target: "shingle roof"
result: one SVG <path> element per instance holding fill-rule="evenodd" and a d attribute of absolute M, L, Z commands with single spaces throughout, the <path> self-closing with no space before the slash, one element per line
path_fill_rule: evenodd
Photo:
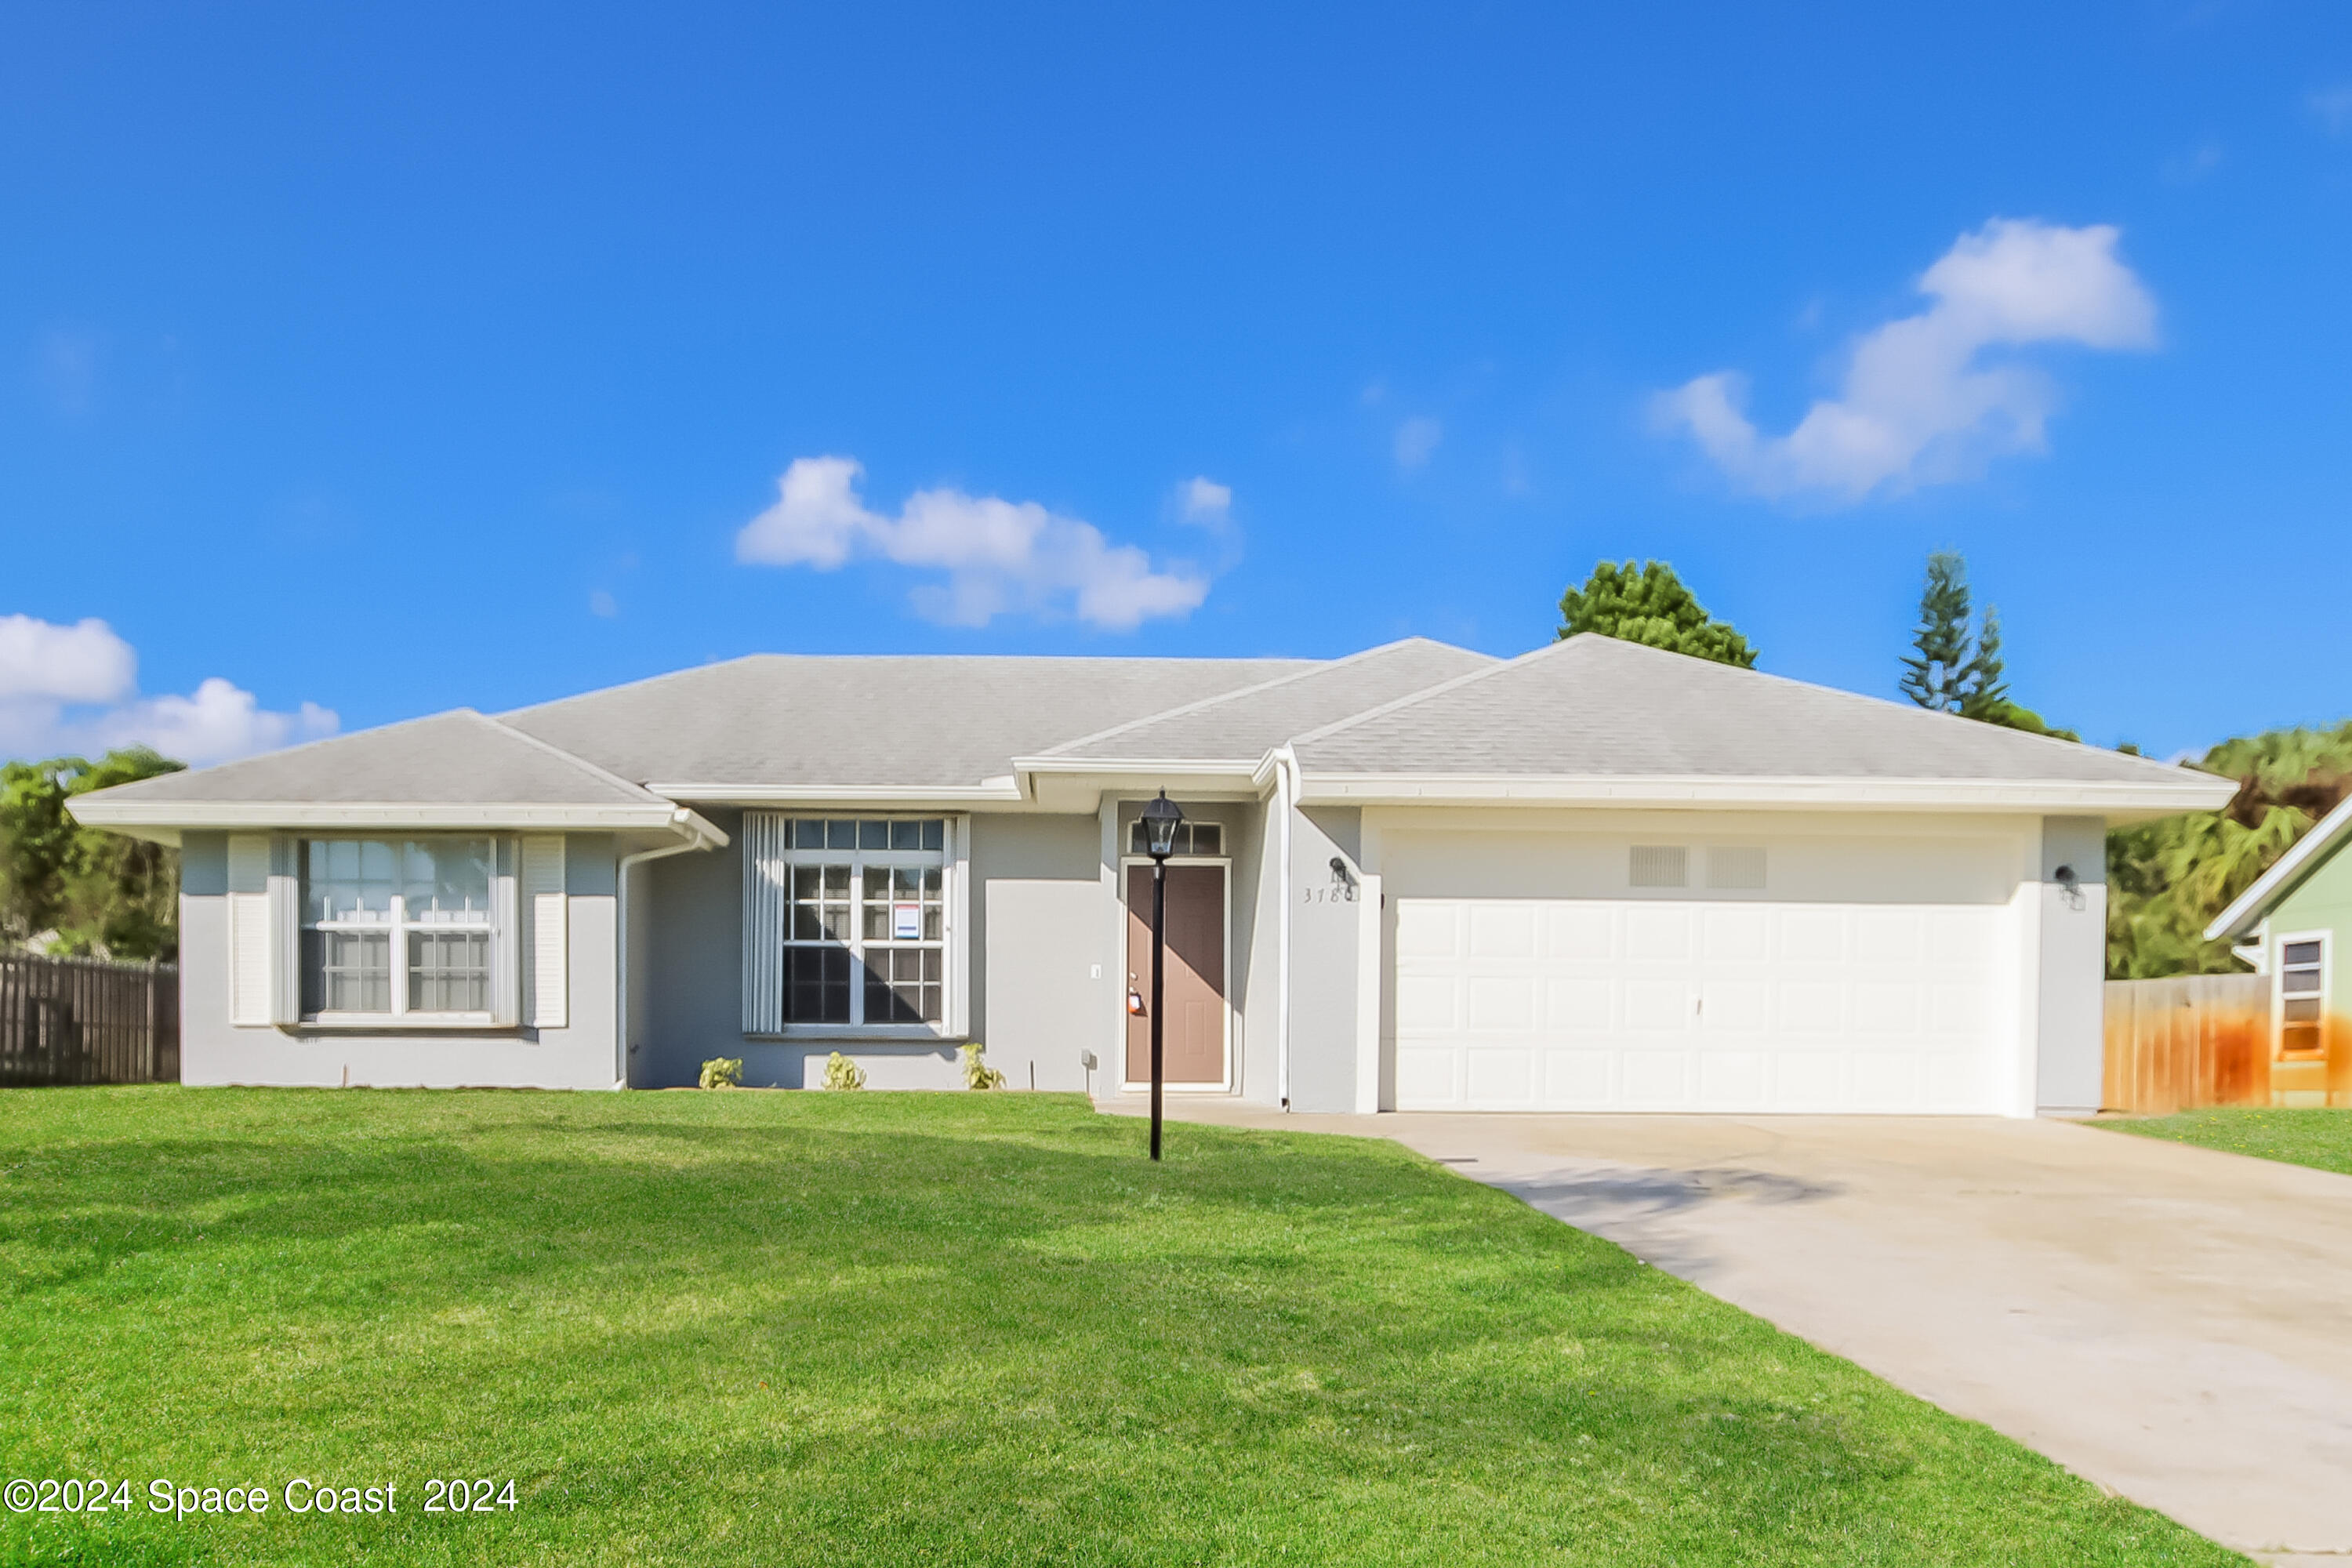
<path fill-rule="evenodd" d="M 82 798 L 112 804 L 256 802 L 465 804 L 580 806 L 664 806 L 669 803 L 625 780 L 472 710 L 457 710 L 203 769 L 175 773 L 110 788 Z"/>
<path fill-rule="evenodd" d="M 1011 773 L 1013 760 L 1131 719 L 1317 668 L 1317 661 L 1285 659 L 761 655 L 520 710 L 501 716 L 506 723 L 639 782 L 707 784 L 956 787 Z"/>
<path fill-rule="evenodd" d="M 2154 784 L 2182 782 L 2182 771 L 2158 763 L 1585 633 L 1298 737 L 1295 752 L 1308 773 L 1665 777 L 1693 775 Z"/>
<path fill-rule="evenodd" d="M 1125 723 L 1051 749 L 1044 756 L 1078 760 L 1255 760 L 1268 751 L 1302 733 L 1497 662 L 1491 656 L 1415 637 L 1276 678 L 1267 682 Z"/>

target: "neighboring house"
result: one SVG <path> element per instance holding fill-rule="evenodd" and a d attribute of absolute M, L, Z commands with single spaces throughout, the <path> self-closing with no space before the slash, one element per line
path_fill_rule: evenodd
<path fill-rule="evenodd" d="M 2225 940 L 2270 983 L 2269 1101 L 2279 1106 L 2352 1106 L 2352 1027 L 2341 1015 L 2352 981 L 2352 857 L 2341 852 L 2352 839 L 2352 799 L 2347 799 L 2316 825 L 2207 928 L 2208 941 Z"/>
<path fill-rule="evenodd" d="M 814 1085 L 830 1051 L 856 1058 L 877 1087 L 951 1087 L 956 1043 L 978 1038 L 1014 1087 L 1119 1094 L 1144 1079 L 1150 871 L 1134 826 L 1140 805 L 1164 787 L 1191 823 L 1169 871 L 1168 1073 L 1175 1087 L 1305 1110 L 1492 1109 L 2034 1113 L 2098 1104 L 2105 825 L 2223 805 L 2229 780 L 1587 635 L 1507 661 L 1416 638 L 1334 661 L 755 656 L 503 714 L 449 713 L 78 797 L 79 820 L 183 846 L 183 1073 L 188 1083 L 689 1085 L 705 1058 L 743 1057 L 748 1084 Z"/>

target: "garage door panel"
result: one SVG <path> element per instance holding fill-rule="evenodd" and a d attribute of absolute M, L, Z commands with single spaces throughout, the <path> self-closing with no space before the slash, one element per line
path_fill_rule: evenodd
<path fill-rule="evenodd" d="M 1522 959 L 1534 955 L 1537 909 L 1532 904 L 1499 902 L 1472 905 L 1468 911 L 1468 952 L 1475 959 Z"/>
<path fill-rule="evenodd" d="M 1615 988 L 1609 977 L 1597 975 L 1573 975 L 1549 979 L 1546 984 L 1542 1026 L 1550 1033 L 1578 1035 L 1607 1031 L 1614 1026 L 1613 998 Z"/>
<path fill-rule="evenodd" d="M 1535 1082 L 1537 1054 L 1531 1047 L 1480 1047 L 1466 1050 L 1465 1095 L 1470 1105 L 1484 1109 L 1531 1109 L 1539 1103 Z"/>
<path fill-rule="evenodd" d="M 1467 984 L 1468 1013 L 1467 1028 L 1474 1033 L 1499 1031 L 1527 1032 L 1535 1028 L 1537 1021 L 1536 994 L 1539 982 L 1537 976 L 1523 973 L 1513 975 L 1473 974 Z"/>
<path fill-rule="evenodd" d="M 1615 1053 L 1605 1050 L 1551 1050 L 1544 1052 L 1543 1100 L 1548 1106 L 1586 1108 L 1612 1105 L 1618 1098 L 1614 1079 Z"/>
<path fill-rule="evenodd" d="M 1707 1109 L 1750 1109 L 1766 1103 L 1771 1054 L 1763 1050 L 1741 1051 L 1709 1050 L 1700 1054 L 1698 1060 L 1698 1090 L 1701 1105 Z"/>
<path fill-rule="evenodd" d="M 1581 962 L 1612 960 L 1619 956 L 1619 912 L 1608 907 L 1587 904 L 1552 904 L 1542 907 L 1546 955 L 1551 959 Z"/>
<path fill-rule="evenodd" d="M 1882 905 L 1801 905 L 1755 899 L 1428 899 L 1396 896 L 1394 999 L 1397 1103 L 1407 1109 L 1976 1111 L 1997 1109 L 1997 955 L 2004 951 L 2000 910 Z"/>

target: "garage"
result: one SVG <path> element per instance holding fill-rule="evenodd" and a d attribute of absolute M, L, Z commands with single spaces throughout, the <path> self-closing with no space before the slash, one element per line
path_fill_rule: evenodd
<path fill-rule="evenodd" d="M 1999 822 L 1879 828 L 1848 822 L 1638 821 L 1617 832 L 1553 831 L 1506 815 L 1505 820 L 1446 831 L 1394 833 L 1386 842 L 1387 1015 L 1396 1108 L 1402 1110 L 1999 1113 L 2014 1095 L 2020 948 L 2013 902 L 2030 847 Z"/>

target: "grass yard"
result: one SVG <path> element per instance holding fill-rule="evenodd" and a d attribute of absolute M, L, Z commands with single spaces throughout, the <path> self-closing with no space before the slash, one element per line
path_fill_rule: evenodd
<path fill-rule="evenodd" d="M 2221 1563 L 2241 1559 L 1517 1203 L 1381 1142 L 1175 1126 L 1162 1168 L 1141 1160 L 1145 1126 L 1062 1098 L 1020 1095 L 567 1094 L 152 1089 L 0 1092 L 0 1477 L 130 1479 L 134 1508 L 96 1516 L 0 1513 L 0 1556 L 37 1563 L 1180 1564 Z M 196 1488 L 268 1487 L 262 1515 L 151 1514 L 154 1479 Z M 338 1487 L 397 1486 L 397 1513 L 289 1513 L 282 1491 L 294 1477 Z M 428 1477 L 512 1479 L 516 1507 L 456 1515 L 422 1512 Z"/>
<path fill-rule="evenodd" d="M 2352 1174 L 2352 1110 L 2335 1109 L 2217 1108 L 2178 1112 L 2168 1116 L 2102 1121 L 2095 1125 L 2126 1132 Z"/>

